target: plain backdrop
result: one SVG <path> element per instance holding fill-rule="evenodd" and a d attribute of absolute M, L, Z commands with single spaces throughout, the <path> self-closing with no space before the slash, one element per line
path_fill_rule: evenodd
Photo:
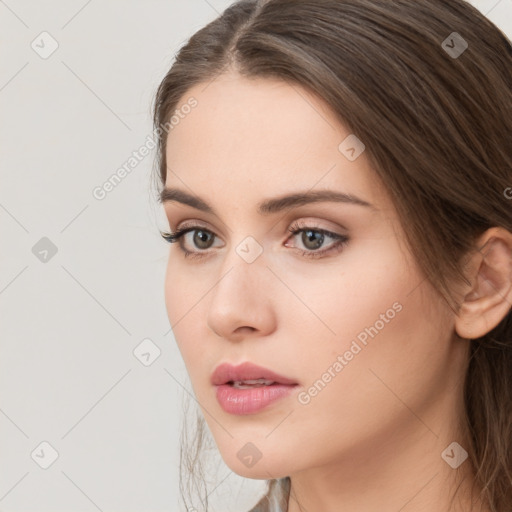
<path fill-rule="evenodd" d="M 163 287 L 168 247 L 157 231 L 168 227 L 150 186 L 155 153 L 148 154 L 101 200 L 93 195 L 147 140 L 152 131 L 151 108 L 154 93 L 180 46 L 198 29 L 210 21 L 231 3 L 226 0 L 0 0 L 0 131 L 1 151 L 0 222 L 1 230 L 0 273 L 0 455 L 0 512 L 173 511 L 185 510 L 179 499 L 178 472 L 182 401 L 192 390 L 166 315 Z M 230 471 L 217 455 L 218 486 L 210 496 L 212 510 L 247 511 L 264 489 L 263 482 L 242 479 Z M 472 2 L 512 38 L 512 0 L 484 0 Z"/>

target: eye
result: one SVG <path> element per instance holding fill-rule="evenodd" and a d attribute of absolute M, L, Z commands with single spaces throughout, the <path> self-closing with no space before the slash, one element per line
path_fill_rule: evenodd
<path fill-rule="evenodd" d="M 214 233 L 201 226 L 193 225 L 194 226 L 185 227 L 178 229 L 174 232 L 170 233 L 165 232 L 161 232 L 161 235 L 167 242 L 172 243 L 179 242 L 179 247 L 184 253 L 185 257 L 191 256 L 195 258 L 200 258 L 206 256 L 208 253 L 202 254 L 212 246 L 212 242 L 216 236 Z M 192 234 L 191 240 L 193 248 L 199 249 L 199 251 L 187 249 L 186 245 L 187 239 L 186 235 L 190 233 Z"/>
<path fill-rule="evenodd" d="M 295 222 L 288 230 L 295 236 L 301 233 L 300 241 L 307 250 L 299 249 L 299 250 L 302 255 L 308 257 L 317 258 L 322 257 L 333 252 L 339 252 L 345 247 L 349 240 L 348 236 L 336 233 L 314 226 L 308 226 L 300 222 Z M 326 249 L 318 250 L 324 243 L 326 239 L 332 239 L 335 241 Z"/>
<path fill-rule="evenodd" d="M 314 226 L 309 226 L 299 222 L 295 222 L 288 230 L 294 237 L 301 234 L 300 241 L 306 249 L 296 248 L 302 256 L 313 258 L 319 258 L 331 253 L 341 251 L 347 244 L 349 240 L 348 236 L 336 233 Z M 179 247 L 186 257 L 199 258 L 205 257 L 209 255 L 208 249 L 212 248 L 216 235 L 211 231 L 199 225 L 193 225 L 181 228 L 171 233 L 161 232 L 161 236 L 169 243 L 174 243 L 179 242 Z M 327 248 L 319 250 L 329 238 L 334 241 Z M 192 236 L 188 239 L 190 249 L 185 245 L 187 240 L 186 235 L 190 233 Z M 291 246 L 287 243 L 285 243 L 286 248 Z"/>

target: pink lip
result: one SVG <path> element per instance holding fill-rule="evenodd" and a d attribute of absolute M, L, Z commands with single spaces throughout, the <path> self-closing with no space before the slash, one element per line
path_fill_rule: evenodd
<path fill-rule="evenodd" d="M 224 363 L 218 366 L 211 377 L 211 383 L 216 386 L 216 397 L 223 410 L 228 413 L 238 415 L 252 414 L 260 411 L 277 400 L 290 394 L 298 384 L 294 381 L 265 368 L 247 362 L 237 366 Z M 254 380 L 262 378 L 274 381 L 274 384 L 257 386 L 249 389 L 238 389 L 227 383 L 234 381 Z"/>
<path fill-rule="evenodd" d="M 290 385 L 294 385 L 298 383 L 276 373 L 268 369 L 261 367 L 249 362 L 234 366 L 228 363 L 219 364 L 211 376 L 211 383 L 214 385 L 221 385 L 233 381 L 253 380 L 262 378 L 273 381 L 279 384 Z"/>

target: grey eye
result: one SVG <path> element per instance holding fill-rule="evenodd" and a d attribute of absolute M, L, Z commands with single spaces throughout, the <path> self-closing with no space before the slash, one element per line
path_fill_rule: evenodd
<path fill-rule="evenodd" d="M 322 246 L 325 238 L 323 234 L 317 231 L 311 230 L 306 230 L 302 232 L 302 244 L 309 249 L 317 249 Z"/>

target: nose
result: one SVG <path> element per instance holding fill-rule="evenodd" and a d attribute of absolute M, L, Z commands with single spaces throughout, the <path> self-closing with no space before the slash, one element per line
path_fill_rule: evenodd
<path fill-rule="evenodd" d="M 240 341 L 245 338 L 265 336 L 271 334 L 276 326 L 276 312 L 272 302 L 275 298 L 272 282 L 275 278 L 266 266 L 262 257 L 249 264 L 237 255 L 234 250 L 232 254 L 226 257 L 219 280 L 212 290 L 207 319 L 208 326 L 219 336 L 225 339 L 233 341 Z"/>

